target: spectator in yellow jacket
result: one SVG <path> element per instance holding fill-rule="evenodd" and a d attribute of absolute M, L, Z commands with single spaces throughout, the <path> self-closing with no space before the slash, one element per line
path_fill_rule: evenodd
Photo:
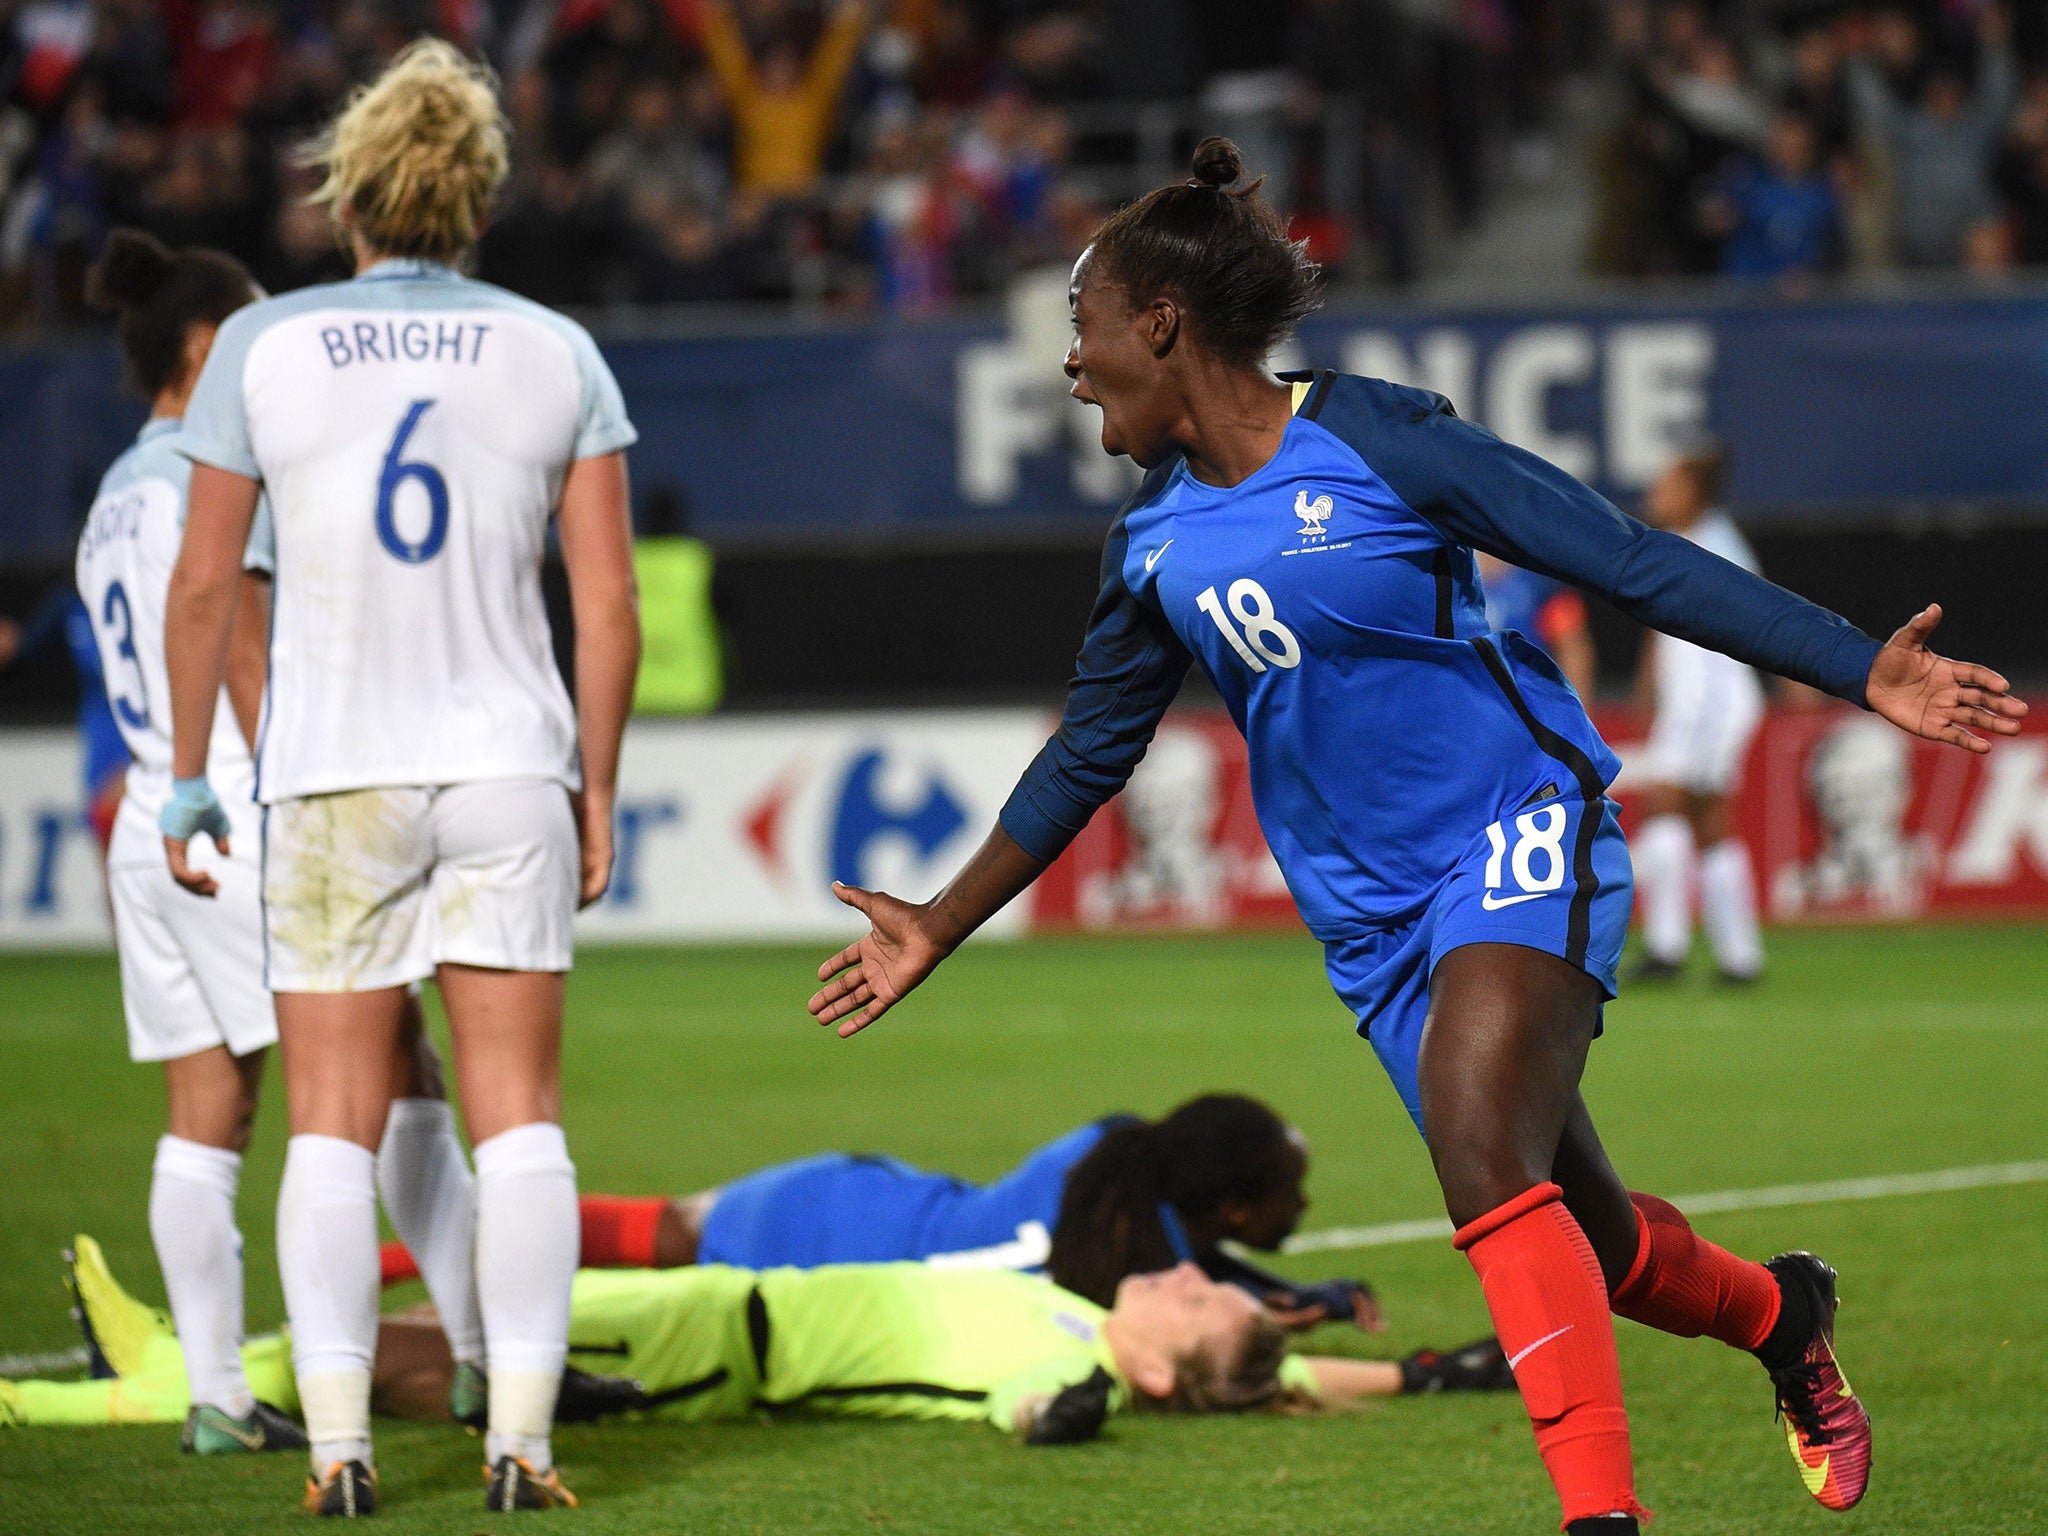
<path fill-rule="evenodd" d="M 723 90 L 735 128 L 734 177 L 737 190 L 775 197 L 803 196 L 817 187 L 843 86 L 869 22 L 864 0 L 838 0 L 808 62 L 787 39 L 778 40 L 755 59 L 727 0 L 705 0 L 700 9 L 702 45 Z"/>

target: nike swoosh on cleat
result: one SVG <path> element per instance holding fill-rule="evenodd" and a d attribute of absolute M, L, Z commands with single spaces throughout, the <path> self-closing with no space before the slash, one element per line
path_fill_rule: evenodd
<path fill-rule="evenodd" d="M 266 1447 L 267 1439 L 262 1429 L 246 1430 L 231 1421 L 216 1420 L 213 1427 L 225 1433 L 232 1439 L 251 1451 L 260 1451 Z"/>
<path fill-rule="evenodd" d="M 1823 1452 L 1818 1466 L 1809 1465 L 1802 1456 L 1800 1460 L 1800 1472 L 1803 1485 L 1812 1496 L 1818 1498 L 1826 1486 L 1829 1474 L 1831 1457 L 1829 1453 Z"/>
<path fill-rule="evenodd" d="M 1507 1364 L 1511 1371 L 1517 1368 L 1521 1362 L 1537 1349 L 1571 1331 L 1575 1325 L 1567 1325 L 1536 1340 L 1508 1358 Z"/>
<path fill-rule="evenodd" d="M 1496 899 L 1490 890 L 1482 895 L 1482 907 L 1488 911 L 1494 911 L 1532 900 L 1540 899 L 1548 892 L 1537 892 Z"/>
<path fill-rule="evenodd" d="M 1175 539 L 1169 538 L 1166 542 L 1154 550 L 1148 553 L 1144 562 L 1147 573 L 1151 572 L 1159 559 Z"/>

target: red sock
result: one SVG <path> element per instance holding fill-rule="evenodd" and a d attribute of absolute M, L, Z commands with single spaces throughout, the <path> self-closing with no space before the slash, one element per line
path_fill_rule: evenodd
<path fill-rule="evenodd" d="M 387 1286 L 420 1278 L 420 1271 L 416 1262 L 402 1242 L 394 1240 L 380 1244 L 380 1266 L 381 1286 Z"/>
<path fill-rule="evenodd" d="M 1639 1223 L 1638 1252 L 1627 1276 L 1612 1296 L 1615 1314 L 1680 1337 L 1709 1336 L 1740 1349 L 1753 1350 L 1768 1336 L 1779 1315 L 1780 1291 L 1770 1271 L 1697 1236 L 1679 1209 L 1653 1195 L 1631 1192 Z"/>
<path fill-rule="evenodd" d="M 1457 1231 L 1454 1241 L 1477 1271 L 1498 1336 L 1508 1355 L 1535 1432 L 1538 1449 L 1561 1502 L 1563 1522 L 1620 1511 L 1648 1517 L 1634 1497 L 1629 1432 L 1604 1279 L 1589 1242 L 1562 1202 L 1560 1188 L 1550 1182 L 1535 1187 Z"/>
<path fill-rule="evenodd" d="M 578 1203 L 581 1221 L 581 1266 L 595 1268 L 618 1267 L 654 1268 L 656 1231 L 661 1215 L 671 1202 L 666 1197 L 631 1197 L 583 1195 Z"/>

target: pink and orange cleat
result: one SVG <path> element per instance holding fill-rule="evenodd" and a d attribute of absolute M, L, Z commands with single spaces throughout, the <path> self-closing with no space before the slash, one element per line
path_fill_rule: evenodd
<path fill-rule="evenodd" d="M 1855 1506 L 1865 1494 L 1872 1457 L 1872 1429 L 1868 1414 L 1843 1375 L 1832 1346 L 1837 1301 L 1834 1270 L 1808 1252 L 1788 1252 L 1771 1259 L 1767 1266 L 1783 1288 L 1799 1287 L 1810 1297 L 1815 1322 L 1812 1335 L 1796 1363 L 1770 1373 L 1787 1441 L 1807 1491 L 1825 1508 L 1843 1512 Z"/>

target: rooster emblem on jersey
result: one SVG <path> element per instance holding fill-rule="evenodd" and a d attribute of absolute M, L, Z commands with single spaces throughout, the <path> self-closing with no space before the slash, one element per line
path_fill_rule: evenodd
<path fill-rule="evenodd" d="M 1294 513 L 1301 521 L 1300 536 L 1304 539 L 1321 539 L 1327 536 L 1327 522 L 1333 514 L 1334 506 L 1332 498 L 1329 494 L 1320 494 L 1311 502 L 1305 489 L 1297 492 Z"/>

